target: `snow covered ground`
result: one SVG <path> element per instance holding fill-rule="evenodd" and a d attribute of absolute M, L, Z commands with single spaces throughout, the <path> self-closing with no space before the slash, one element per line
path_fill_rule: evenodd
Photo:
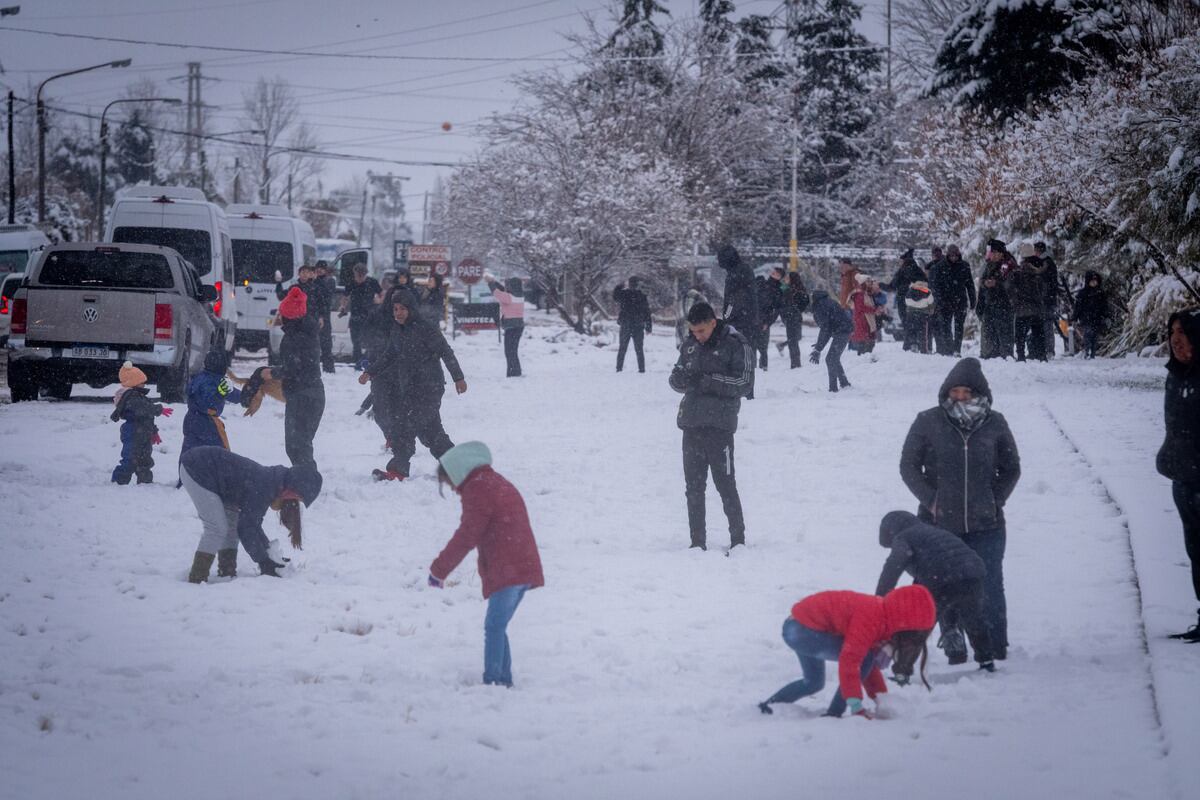
<path fill-rule="evenodd" d="M 649 374 L 613 373 L 614 353 L 548 323 L 529 327 L 522 349 L 527 378 L 506 381 L 500 345 L 488 334 L 455 341 L 471 390 L 443 404 L 447 430 L 456 441 L 481 438 L 526 498 L 543 556 L 547 586 L 527 595 L 511 626 L 516 686 L 510 690 L 481 686 L 483 604 L 471 556 L 443 592 L 425 586 L 427 568 L 458 522 L 458 501 L 439 497 L 428 452 L 413 462 L 418 479 L 399 485 L 371 483 L 368 472 L 385 461 L 377 428 L 353 412 L 364 392 L 343 367 L 327 384 L 328 406 L 315 446 L 326 490 L 306 516 L 306 541 L 282 580 L 258 577 L 243 553 L 237 580 L 194 586 L 184 582 L 200 526 L 186 494 L 173 488 L 183 412 L 165 421 L 154 486 L 116 487 L 107 478 L 120 450 L 107 392 L 76 389 L 99 398 L 0 406 L 0 794 L 9 797 L 565 798 L 1026 797 L 1191 797 L 1200 776 L 1200 647 L 1164 640 L 1195 620 L 1179 528 L 1166 483 L 1153 472 L 1153 455 L 1161 439 L 1162 363 L 1148 360 L 984 365 L 1021 450 L 1023 477 L 1010 503 L 1006 570 L 1013 648 L 995 676 L 947 665 L 938 650 L 930 655 L 931 693 L 914 686 L 892 692 L 895 720 L 821 719 L 831 689 L 764 718 L 754 705 L 797 674 L 797 663 L 778 635 L 792 602 L 828 587 L 872 591 L 884 558 L 875 533 L 883 512 L 915 505 L 898 476 L 899 447 L 915 413 L 931 405 L 951 361 L 882 347 L 877 362 L 847 356 L 850 392 L 826 394 L 824 366 L 790 371 L 772 348 L 773 369 L 758 375 L 757 399 L 743 405 L 736 455 L 750 547 L 731 558 L 688 550 L 676 402 L 665 380 L 675 353 L 666 330 L 648 338 Z M 254 419 L 226 413 L 234 449 L 265 463 L 284 463 L 281 406 L 268 404 Z M 710 545 L 726 540 L 719 500 L 709 490 Z M 1131 532 L 1149 642 L 1147 657 L 1130 550 Z"/>

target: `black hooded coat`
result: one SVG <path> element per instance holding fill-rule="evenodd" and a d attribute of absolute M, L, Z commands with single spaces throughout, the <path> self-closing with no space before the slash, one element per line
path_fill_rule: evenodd
<path fill-rule="evenodd" d="M 945 530 L 922 522 L 908 511 L 893 511 L 885 515 L 880 526 L 879 539 L 881 546 L 891 550 L 882 570 L 875 593 L 881 597 L 895 588 L 902 574 L 906 572 L 912 576 L 915 582 L 927 587 L 937 596 L 938 590 L 965 581 L 982 580 L 986 574 L 986 566 L 981 557 L 957 536 Z"/>
<path fill-rule="evenodd" d="M 1165 438 L 1156 458 L 1156 470 L 1168 479 L 1193 487 L 1200 487 L 1200 309 L 1173 313 L 1168 322 L 1168 334 L 1176 321 L 1180 321 L 1194 352 L 1192 364 L 1184 364 L 1176 359 L 1172 353 L 1167 365 L 1164 406 Z"/>
<path fill-rule="evenodd" d="M 727 272 L 724 290 L 723 313 L 724 319 L 752 342 L 756 340 L 760 325 L 758 297 L 753 272 L 749 267 L 743 263 L 737 250 L 732 245 L 724 245 L 717 252 L 718 265 Z"/>

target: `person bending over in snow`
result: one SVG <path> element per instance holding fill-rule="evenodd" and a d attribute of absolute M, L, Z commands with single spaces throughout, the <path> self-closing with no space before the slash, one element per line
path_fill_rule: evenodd
<path fill-rule="evenodd" d="M 483 684 L 511 687 L 513 681 L 511 651 L 506 629 L 525 593 L 544 584 L 541 562 L 523 499 L 515 486 L 491 468 L 491 453 L 482 442 L 467 442 L 452 448 L 441 456 L 438 472 L 439 486 L 448 485 L 461 496 L 462 508 L 461 522 L 454 535 L 431 565 L 428 580 L 430 586 L 443 589 L 447 577 L 473 548 L 478 551 L 478 570 L 482 583 L 482 593 L 488 604 L 485 620 Z"/>
<path fill-rule="evenodd" d="M 188 409 L 183 421 L 183 440 L 180 457 L 189 450 L 199 446 L 218 446 L 230 449 L 224 423 L 220 418 L 226 402 L 241 403 L 241 392 L 229 384 L 225 377 L 227 362 L 225 351 L 215 347 L 206 356 L 203 371 L 191 378 L 187 387 Z M 177 483 L 176 489 L 183 484 Z"/>
<path fill-rule="evenodd" d="M 125 361 L 119 371 L 120 387 L 114 397 L 115 408 L 110 417 L 113 422 L 124 421 L 120 427 L 121 459 L 112 472 L 111 481 L 126 486 L 136 474 L 138 484 L 153 483 L 152 469 L 154 462 L 152 456 L 152 447 L 161 441 L 154 419 L 159 416 L 170 416 L 174 410 L 148 400 L 147 375 L 129 361 Z"/>
<path fill-rule="evenodd" d="M 965 630 L 975 651 L 975 659 L 981 669 L 992 673 L 995 669 L 983 606 L 986 566 L 981 558 L 957 536 L 945 530 L 921 522 L 908 511 L 896 510 L 884 515 L 879 528 L 879 543 L 891 551 L 885 563 L 876 588 L 876 596 L 885 596 L 894 589 L 901 575 L 907 571 L 917 583 L 929 589 L 936 603 L 944 648 L 951 665 L 966 663 L 967 651 L 961 628 Z"/>
<path fill-rule="evenodd" d="M 263 529 L 263 519 L 269 509 L 278 510 L 280 522 L 288 531 L 293 548 L 300 549 L 302 544 L 301 502 L 307 507 L 317 498 L 322 486 L 322 477 L 313 464 L 305 463 L 291 467 L 262 465 L 218 446 L 201 446 L 190 450 L 181 457 L 180 479 L 194 504 L 204 528 L 188 578 L 189 583 L 202 583 L 207 581 L 214 558 L 218 558 L 218 577 L 236 577 L 237 547 L 239 539 L 247 553 L 258 565 L 263 575 L 279 577 L 277 570 L 285 566 L 271 558 L 269 543 Z"/>
<path fill-rule="evenodd" d="M 810 355 L 810 362 L 819 365 L 822 351 L 828 342 L 829 349 L 826 359 L 828 378 L 828 391 L 837 393 L 840 388 L 847 388 L 851 385 L 847 378 L 841 363 L 841 357 L 845 350 L 854 327 L 850 313 L 844 309 L 824 290 L 813 291 L 810 310 L 816 323 L 819 327 L 819 335 Z"/>
<path fill-rule="evenodd" d="M 792 702 L 820 691 L 825 685 L 825 661 L 838 661 L 839 688 L 825 716 L 840 717 L 847 705 L 853 714 L 869 718 L 874 715 L 863 706 L 863 689 L 878 705 L 887 688 L 878 664 L 889 656 L 896 661 L 892 671 L 905 683 L 911 675 L 917 658 L 921 656 L 920 673 L 922 683 L 929 688 L 925 675 L 926 641 L 936 620 L 934 599 L 924 586 L 914 585 L 895 589 L 882 598 L 850 591 L 827 591 L 810 595 L 794 605 L 790 617 L 784 622 L 782 636 L 799 658 L 803 677 L 784 686 L 758 707 L 765 714 L 772 714 L 771 704 Z"/>

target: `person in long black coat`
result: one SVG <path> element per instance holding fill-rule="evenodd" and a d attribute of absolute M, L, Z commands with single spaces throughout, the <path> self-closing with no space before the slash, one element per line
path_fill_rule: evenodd
<path fill-rule="evenodd" d="M 975 312 L 980 321 L 980 357 L 984 359 L 993 358 L 1009 358 L 1013 356 L 1014 315 L 1011 301 L 1001 279 L 1001 268 L 994 264 L 989 264 L 981 278 L 975 308 Z"/>
<path fill-rule="evenodd" d="M 849 312 L 843 308 L 824 290 L 816 290 L 812 295 L 811 312 L 816 323 L 819 327 L 819 335 L 810 355 L 810 362 L 814 364 L 820 363 L 821 353 L 828 342 L 830 346 L 826 359 L 829 392 L 836 392 L 851 385 L 847 378 L 841 363 L 841 356 L 844 352 L 853 329 L 853 322 Z"/>
<path fill-rule="evenodd" d="M 1099 338 L 1103 334 L 1109 313 L 1109 297 L 1103 286 L 1103 278 L 1098 272 L 1089 271 L 1085 273 L 1084 286 L 1075 297 L 1073 318 L 1078 324 L 1083 336 L 1085 358 L 1094 359 Z"/>
<path fill-rule="evenodd" d="M 919 413 L 906 436 L 900 459 L 901 478 L 919 502 L 918 517 L 961 537 L 983 560 L 988 569 L 985 584 L 988 630 L 995 657 L 1002 660 L 1008 650 L 1007 617 L 1003 578 L 1003 559 L 1007 535 L 1004 508 L 1020 477 L 1020 462 L 1016 442 L 1004 416 L 992 409 L 993 397 L 978 359 L 964 358 L 950 370 L 938 393 L 938 405 Z"/>
<path fill-rule="evenodd" d="M 284 428 L 286 452 L 293 465 L 315 464 L 313 441 L 321 421 L 325 405 L 325 394 L 321 374 L 320 328 L 317 317 L 308 311 L 308 296 L 298 287 L 293 287 L 280 304 L 278 313 L 282 322 L 283 336 L 279 351 L 279 364 L 258 370 L 242 392 L 242 403 L 247 406 L 257 392 L 256 380 L 275 378 L 280 380 L 286 400 Z"/>
<path fill-rule="evenodd" d="M 618 306 L 619 344 L 616 365 L 616 371 L 621 373 L 630 340 L 633 342 L 639 373 L 645 373 L 645 359 L 643 346 L 644 336 L 652 331 L 652 317 L 647 297 L 640 289 L 640 279 L 635 276 L 629 278 L 625 286 L 616 286 L 613 291 L 613 297 Z"/>
<path fill-rule="evenodd" d="M 755 333 L 760 327 L 759 305 L 753 272 L 749 266 L 743 262 L 736 248 L 727 244 L 719 248 L 717 254 L 718 265 L 726 272 L 723 300 L 723 317 L 725 322 L 737 329 L 753 345 L 755 341 Z"/>
<path fill-rule="evenodd" d="M 894 292 L 898 316 L 901 327 L 905 325 L 907 312 L 906 299 L 910 285 L 917 281 L 927 281 L 927 276 L 925 272 L 915 260 L 914 249 L 910 248 L 902 254 L 899 266 L 890 283 L 884 283 L 880 286 L 885 290 Z"/>
<path fill-rule="evenodd" d="M 976 304 L 976 294 L 970 267 L 961 257 L 961 250 L 955 245 L 949 245 L 944 258 L 938 261 L 930 268 L 928 284 L 934 299 L 934 313 L 933 328 L 938 353 L 945 355 L 960 355 L 966 315 Z"/>
<path fill-rule="evenodd" d="M 966 633 L 981 669 L 993 671 L 993 657 L 984 608 L 984 581 L 987 571 L 984 561 L 958 537 L 947 531 L 922 522 L 910 512 L 899 510 L 887 513 L 880 522 L 879 545 L 891 550 L 877 582 L 876 595 L 882 597 L 894 589 L 901 575 L 906 572 L 931 592 L 937 605 L 942 638 L 939 644 L 945 651 L 951 664 L 966 663 L 967 653 L 960 626 Z"/>
<path fill-rule="evenodd" d="M 335 369 L 332 345 L 332 312 L 337 289 L 336 281 L 331 272 L 329 265 L 324 261 L 318 261 L 316 267 L 316 276 L 313 280 L 309 299 L 312 306 L 309 311 L 318 319 L 320 351 L 320 363 L 323 372 L 333 373 Z"/>

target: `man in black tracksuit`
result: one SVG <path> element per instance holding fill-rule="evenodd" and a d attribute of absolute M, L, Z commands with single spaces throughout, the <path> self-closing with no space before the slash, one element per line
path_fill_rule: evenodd
<path fill-rule="evenodd" d="M 377 300 L 382 290 L 378 280 L 369 276 L 366 264 L 357 264 L 353 269 L 353 284 L 348 291 L 349 328 L 353 350 L 352 359 L 357 369 L 366 353 L 367 347 L 366 343 L 367 335 L 366 328 L 369 316 L 377 307 Z"/>
<path fill-rule="evenodd" d="M 819 327 L 819 334 L 810 356 L 810 362 L 817 365 L 820 361 L 820 355 L 826 344 L 831 343 L 826 358 L 829 392 L 835 392 L 850 386 L 840 360 L 853 330 L 853 323 L 848 311 L 842 307 L 823 290 L 813 292 L 810 310 L 816 323 Z"/>
<path fill-rule="evenodd" d="M 1007 656 L 1007 621 L 1002 568 L 1006 537 L 1003 508 L 1020 478 L 1020 463 L 1016 443 L 1004 417 L 993 409 L 990 388 L 977 358 L 964 358 L 951 369 L 938 394 L 939 404 L 918 414 L 904 442 L 900 460 L 900 476 L 919 502 L 919 518 L 957 535 L 982 558 L 987 568 L 985 587 L 988 630 L 995 658 L 1002 660 Z"/>
<path fill-rule="evenodd" d="M 445 389 L 444 362 L 459 395 L 467 391 L 467 384 L 453 351 L 436 324 L 420 316 L 418 298 L 410 291 L 396 289 L 392 298 L 393 325 L 383 352 L 377 356 L 373 354 L 366 370 L 359 380 L 362 385 L 380 375 L 395 395 L 387 400 L 385 426 L 393 454 L 385 469 L 373 472 L 377 479 L 402 480 L 408 477 L 417 438 L 436 459 L 454 446 L 442 425 L 440 409 Z M 373 385 L 373 392 L 380 391 L 380 385 Z M 376 419 L 382 416 L 377 404 Z"/>
<path fill-rule="evenodd" d="M 670 387 L 683 394 L 677 417 L 677 424 L 683 432 L 682 448 L 686 495 L 692 548 L 706 549 L 706 519 L 705 494 L 709 469 L 721 498 L 728 521 L 732 548 L 745 543 L 745 524 L 735 479 L 734 440 L 741 398 L 749 395 L 754 386 L 754 354 L 748 339 L 726 322 L 718 319 L 708 303 L 696 303 L 688 313 L 689 334 L 680 347 L 680 355 L 669 379 Z"/>
<path fill-rule="evenodd" d="M 331 316 L 334 299 L 337 292 L 336 282 L 331 273 L 328 264 L 324 261 L 318 261 L 316 267 L 316 276 L 312 282 L 312 289 L 310 293 L 310 301 L 314 306 L 312 313 L 317 317 L 319 325 L 320 357 L 321 367 L 324 372 L 331 373 L 335 372 L 332 345 L 332 329 Z"/>
<path fill-rule="evenodd" d="M 961 253 L 957 245 L 950 245 L 944 258 L 932 264 L 929 270 L 929 287 L 934 297 L 934 332 L 938 353 L 944 355 L 959 355 L 961 350 L 966 313 L 975 306 L 976 296 L 970 267 L 961 257 Z"/>
<path fill-rule="evenodd" d="M 1192 582 L 1196 599 L 1200 603 L 1200 311 L 1192 310 L 1173 313 L 1168 322 L 1170 356 L 1164 401 L 1165 439 L 1156 457 L 1156 467 L 1159 473 L 1171 480 L 1173 497 L 1182 522 L 1186 552 L 1190 561 Z M 1200 610 L 1194 628 L 1170 637 L 1190 642 L 1200 642 Z"/>
<path fill-rule="evenodd" d="M 320 359 L 319 325 L 315 316 L 307 311 L 308 296 L 298 287 L 293 287 L 279 306 L 279 315 L 282 321 L 283 337 L 280 345 L 278 365 L 262 370 L 261 377 L 281 380 L 285 398 L 285 450 L 293 465 L 315 464 L 313 441 L 322 418 L 325 405 L 325 394 L 321 376 Z M 254 384 L 248 383 L 242 394 L 242 403 L 247 406 L 258 390 Z"/>
<path fill-rule="evenodd" d="M 910 512 L 900 510 L 887 513 L 880 522 L 879 537 L 880 545 L 891 550 L 879 578 L 875 594 L 882 597 L 895 588 L 901 575 L 907 571 L 917 584 L 925 586 L 934 597 L 942 632 L 942 644 L 952 665 L 965 663 L 967 654 L 960 627 L 965 631 L 975 651 L 975 659 L 982 669 L 993 671 L 993 659 L 984 610 L 984 580 L 987 570 L 981 558 L 958 537 L 947 531 L 921 522 Z"/>
<path fill-rule="evenodd" d="M 627 287 L 617 286 L 613 292 L 614 301 L 618 304 L 619 346 L 616 365 L 616 371 L 621 373 L 630 340 L 632 339 L 640 374 L 645 372 L 645 361 L 643 347 L 644 336 L 650 332 L 652 327 L 652 318 L 646 295 L 638 287 L 641 281 L 636 276 L 628 279 Z"/>

